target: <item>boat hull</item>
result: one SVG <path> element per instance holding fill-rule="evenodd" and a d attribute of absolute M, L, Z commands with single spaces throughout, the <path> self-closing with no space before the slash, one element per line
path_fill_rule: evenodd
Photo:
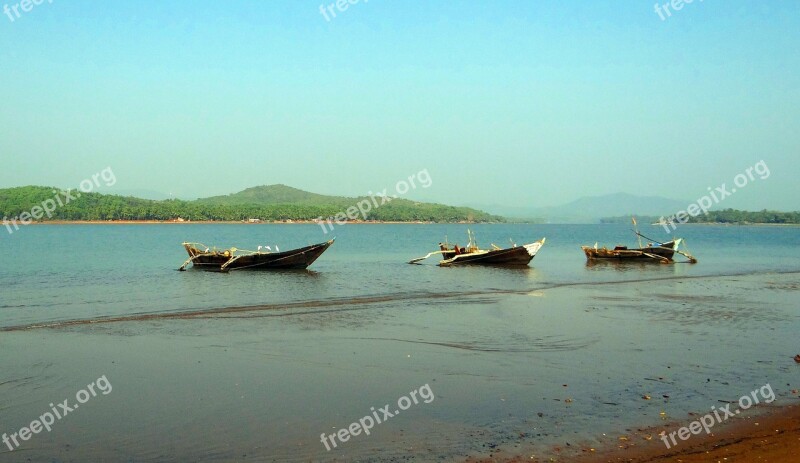
<path fill-rule="evenodd" d="M 621 248 L 609 249 L 605 247 L 599 248 L 584 246 L 582 248 L 588 260 L 631 260 L 636 261 L 640 260 L 647 261 L 654 261 L 658 262 L 664 259 L 671 261 L 675 253 L 676 241 L 672 241 L 656 246 L 651 246 L 633 249 Z M 657 256 L 663 259 L 655 259 L 647 254 Z"/>
<path fill-rule="evenodd" d="M 228 251 L 206 252 L 188 244 L 183 244 L 191 258 L 194 266 L 201 269 L 218 271 L 237 270 L 260 270 L 283 269 L 305 269 L 324 253 L 333 242 L 329 241 L 283 252 L 273 252 L 255 253 L 238 256 L 233 260 L 231 255 Z"/>
<path fill-rule="evenodd" d="M 457 255 L 453 252 L 449 252 L 444 254 L 445 259 L 439 262 L 439 266 L 472 265 L 513 266 L 527 266 L 543 245 L 545 240 L 543 240 L 521 246 L 517 246 L 510 248 L 487 251 L 481 251 Z"/>

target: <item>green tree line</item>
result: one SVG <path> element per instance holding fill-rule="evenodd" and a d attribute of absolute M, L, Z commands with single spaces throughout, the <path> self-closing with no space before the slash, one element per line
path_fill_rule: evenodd
<path fill-rule="evenodd" d="M 701 214 L 695 217 L 689 216 L 687 223 L 714 223 L 737 224 L 800 224 L 800 211 L 790 212 L 771 211 L 766 209 L 759 211 L 746 211 L 733 209 L 729 209 L 708 211 L 706 214 Z M 602 218 L 600 223 L 631 223 L 631 216 L 619 216 Z M 652 223 L 658 221 L 661 217 L 647 216 L 636 217 L 639 223 Z M 663 216 L 665 219 L 672 216 L 671 214 Z"/>
<path fill-rule="evenodd" d="M 168 221 L 180 218 L 193 221 L 240 221 L 250 219 L 258 219 L 266 221 L 291 220 L 312 220 L 320 217 L 328 219 L 346 211 L 341 204 L 220 204 L 201 200 L 189 201 L 173 199 L 160 201 L 95 193 L 82 193 L 79 197 L 55 208 L 50 217 L 44 216 L 39 220 L 97 221 L 120 220 L 141 220 Z M 469 208 L 427 203 L 421 203 L 400 199 L 395 199 L 368 212 L 366 219 L 382 221 L 422 221 L 445 222 L 469 221 L 478 222 L 501 222 L 504 218 Z M 41 206 L 46 200 L 54 200 L 57 195 L 65 202 L 64 196 L 58 189 L 49 187 L 27 186 L 0 190 L 0 215 L 5 218 L 12 219 L 25 212 L 30 212 L 34 206 Z M 352 205 L 356 204 L 357 199 L 353 199 Z"/>
<path fill-rule="evenodd" d="M 800 211 L 790 212 L 769 211 L 765 209 L 760 211 L 746 211 L 731 209 L 731 208 L 717 211 L 710 211 L 706 214 L 702 214 L 695 217 L 690 217 L 688 223 L 704 223 L 759 224 L 800 224 Z"/>

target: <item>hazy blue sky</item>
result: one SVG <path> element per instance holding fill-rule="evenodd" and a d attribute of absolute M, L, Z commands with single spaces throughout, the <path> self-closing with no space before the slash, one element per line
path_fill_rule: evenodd
<path fill-rule="evenodd" d="M 408 194 L 414 198 L 462 204 L 558 205 L 582 196 L 621 192 L 694 200 L 763 159 L 772 171 L 769 179 L 756 181 L 725 200 L 726 207 L 800 209 L 797 181 L 800 159 L 800 1 L 694 1 L 664 20 L 654 11 L 654 1 L 437 1 L 363 0 L 326 22 L 318 0 L 199 2 L 180 1 L 126 2 L 47 0 L 19 17 L 0 14 L 0 187 L 38 184 L 70 187 L 110 165 L 121 189 L 149 189 L 190 197 L 230 193 L 254 185 L 281 183 L 320 193 L 354 195 L 379 190 L 426 168 L 433 186 Z M 20 0 L 0 0 L 12 7 Z"/>

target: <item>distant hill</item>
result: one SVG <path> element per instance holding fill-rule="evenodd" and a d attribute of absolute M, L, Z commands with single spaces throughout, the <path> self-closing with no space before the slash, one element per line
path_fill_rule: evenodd
<path fill-rule="evenodd" d="M 142 199 L 155 200 L 160 200 L 173 199 L 174 197 L 169 194 L 158 191 L 143 189 L 119 189 L 114 187 L 112 188 L 105 188 L 99 191 L 107 194 L 130 197 L 134 197 Z"/>
<path fill-rule="evenodd" d="M 618 193 L 593 197 L 584 197 L 551 210 L 549 215 L 556 217 L 579 219 L 590 219 L 594 222 L 599 221 L 600 218 L 610 216 L 629 216 L 633 215 L 654 216 L 669 215 L 687 207 L 690 202 L 654 196 L 638 196 L 626 193 Z"/>
<path fill-rule="evenodd" d="M 281 184 L 274 184 L 249 188 L 234 194 L 197 199 L 197 203 L 207 204 L 236 205 L 252 204 L 269 205 L 285 204 L 308 205 L 338 205 L 346 207 L 353 204 L 353 198 L 323 195 L 309 192 Z"/>
<path fill-rule="evenodd" d="M 640 216 L 659 216 L 672 214 L 687 207 L 690 202 L 654 196 L 638 196 L 626 193 L 616 193 L 602 196 L 584 197 L 560 206 L 550 207 L 537 207 L 479 206 L 483 209 L 506 216 L 512 220 L 516 218 L 536 218 L 551 223 L 598 223 L 603 218 L 635 215 Z"/>
<path fill-rule="evenodd" d="M 258 219 L 266 221 L 305 220 L 334 217 L 361 201 L 368 201 L 373 205 L 365 220 L 410 222 L 415 221 L 450 222 L 501 222 L 504 218 L 475 209 L 430 203 L 421 203 L 399 198 L 384 202 L 381 198 L 352 198 L 321 195 L 300 190 L 284 185 L 269 185 L 251 188 L 235 194 L 188 201 L 174 199 L 162 200 L 153 200 L 96 193 L 84 193 L 63 206 L 55 207 L 51 217 L 42 216 L 41 220 L 172 220 L 179 218 L 186 220 L 202 221 L 206 220 L 231 221 Z M 13 218 L 49 201 L 53 201 L 57 188 L 36 186 L 0 189 L 0 216 Z"/>

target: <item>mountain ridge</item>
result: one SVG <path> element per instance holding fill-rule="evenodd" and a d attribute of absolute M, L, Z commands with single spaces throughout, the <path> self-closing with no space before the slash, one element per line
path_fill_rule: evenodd
<path fill-rule="evenodd" d="M 686 208 L 690 202 L 657 196 L 641 196 L 620 192 L 595 196 L 585 196 L 558 206 L 536 207 L 476 204 L 477 207 L 495 214 L 499 214 L 511 219 L 536 219 L 545 221 L 549 223 L 599 223 L 602 218 L 630 215 L 653 216 L 669 215 Z"/>

